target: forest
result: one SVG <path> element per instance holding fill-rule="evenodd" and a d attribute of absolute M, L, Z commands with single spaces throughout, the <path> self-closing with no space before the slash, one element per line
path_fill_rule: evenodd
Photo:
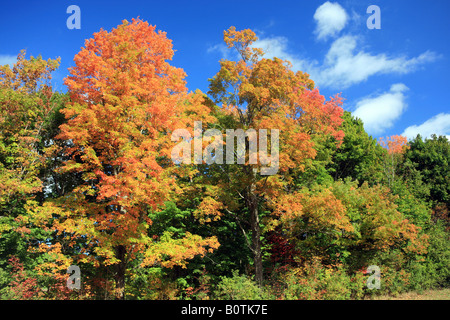
<path fill-rule="evenodd" d="M 344 109 L 344 101 L 339 94 L 326 99 L 307 73 L 293 71 L 290 61 L 264 58 L 262 50 L 252 45 L 258 39 L 252 30 L 225 29 L 223 39 L 229 50 L 238 54 L 239 59 L 217 61 L 218 72 L 210 79 L 208 92 L 188 91 L 185 71 L 171 65 L 174 49 L 166 33 L 138 18 L 121 24 L 109 31 L 101 29 L 86 40 L 64 80 L 66 93 L 52 89 L 52 73 L 59 68 L 60 60 L 32 56 L 24 50 L 18 55 L 16 64 L 0 66 L 0 300 L 221 300 L 318 300 L 359 299 L 450 287 L 450 143 L 446 136 L 416 137 L 411 140 L 399 135 L 376 139 L 364 131 L 363 122 Z M 265 134 L 272 157 L 260 150 L 259 157 L 231 151 L 232 163 L 225 162 L 217 142 L 227 140 L 209 137 L 198 142 L 172 135 L 180 128 L 193 137 L 212 129 L 225 135 L 228 130 L 253 130 Z M 173 161 L 174 149 L 181 141 L 188 142 L 194 153 L 181 161 Z M 269 158 L 277 162 L 277 173 L 268 175 L 263 172 Z M 242 144 L 249 150 L 251 136 L 246 134 Z M 273 135 L 275 129 L 279 133 L 276 144 Z"/>

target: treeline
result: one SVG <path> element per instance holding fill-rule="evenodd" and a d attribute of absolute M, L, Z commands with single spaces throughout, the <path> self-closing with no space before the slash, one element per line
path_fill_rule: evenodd
<path fill-rule="evenodd" d="M 65 81 L 67 93 L 53 91 L 50 74 L 58 68 L 59 60 L 27 57 L 23 50 L 14 66 L 0 66 L 0 298 L 5 299 L 361 299 L 367 296 L 450 286 L 449 158 L 450 144 L 445 136 L 408 140 L 400 135 L 377 140 L 367 134 L 361 121 L 342 109 L 342 100 L 339 95 L 326 100 L 306 73 L 292 71 L 289 61 L 263 58 L 263 51 L 251 46 L 258 39 L 251 30 L 238 31 L 233 27 L 224 32 L 224 40 L 230 50 L 238 50 L 238 61 L 221 60 L 219 72 L 211 79 L 208 93 L 187 91 L 184 71 L 169 64 L 174 52 L 167 35 L 137 18 L 108 32 L 103 30 L 93 35 L 77 55 Z M 257 160 L 234 153 L 234 160 L 243 159 L 243 163 L 225 163 L 216 138 L 203 139 L 200 145 L 189 139 L 184 140 L 194 152 L 191 161 L 174 161 L 174 147 L 182 141 L 172 135 L 178 129 L 184 129 L 194 138 L 211 128 L 225 135 L 227 129 L 266 132 L 270 155 L 259 152 Z M 79 290 L 67 285 L 69 266 L 79 266 L 81 281 Z M 379 289 L 367 285 L 374 277 L 368 266 L 376 266 L 380 273 Z M 279 171 L 271 175 L 262 174 L 265 167 L 275 160 Z M 201 150 L 203 162 L 197 162 L 195 150 Z M 273 138 L 273 130 L 279 130 L 278 144 Z M 195 128 L 194 121 L 201 121 L 203 128 Z M 248 148 L 250 135 L 243 141 Z"/>

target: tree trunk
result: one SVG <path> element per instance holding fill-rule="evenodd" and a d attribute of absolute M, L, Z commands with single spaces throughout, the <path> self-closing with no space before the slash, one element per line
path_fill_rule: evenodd
<path fill-rule="evenodd" d="M 116 266 L 116 273 L 115 277 L 116 285 L 116 299 L 120 300 L 124 300 L 125 296 L 125 280 L 126 262 L 125 260 L 126 250 L 125 246 L 121 245 L 120 245 L 116 247 L 116 258 L 120 260 Z"/>
<path fill-rule="evenodd" d="M 263 271 L 262 256 L 261 229 L 259 223 L 259 219 L 258 200 L 257 196 L 253 193 L 252 189 L 249 194 L 248 202 L 248 206 L 250 215 L 250 225 L 252 233 L 252 249 L 254 256 L 255 278 L 258 285 L 261 286 L 263 281 Z"/>

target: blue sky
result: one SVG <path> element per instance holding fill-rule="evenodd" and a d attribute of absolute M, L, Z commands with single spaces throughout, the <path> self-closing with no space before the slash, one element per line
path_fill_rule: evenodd
<path fill-rule="evenodd" d="M 450 136 L 450 103 L 447 96 L 450 90 L 450 0 L 418 1 L 405 0 L 385 1 L 346 0 L 340 1 L 249 1 L 151 1 L 43 1 L 2 2 L 0 13 L 0 64 L 12 63 L 20 49 L 26 49 L 28 55 L 42 55 L 44 59 L 61 57 L 61 67 L 55 72 L 53 84 L 57 91 L 66 91 L 62 80 L 67 74 L 67 68 L 73 65 L 73 58 L 83 45 L 84 41 L 102 28 L 109 30 L 123 21 L 137 16 L 164 31 L 173 42 L 176 52 L 172 64 L 186 71 L 189 90 L 208 91 L 208 80 L 218 71 L 220 58 L 235 58 L 234 53 L 227 51 L 223 43 L 223 31 L 234 25 L 237 29 L 252 28 L 260 39 L 255 45 L 265 49 L 267 57 L 276 57 L 291 60 L 294 69 L 308 72 L 326 98 L 340 92 L 345 99 L 344 109 L 363 119 L 367 131 L 375 137 L 403 134 L 413 138 L 418 132 L 427 137 L 433 133 Z M 81 29 L 67 29 L 66 22 L 70 15 L 66 11 L 69 5 L 78 5 L 81 11 Z M 365 11 L 373 3 L 381 9 L 381 29 L 368 29 L 366 22 L 371 15 Z"/>

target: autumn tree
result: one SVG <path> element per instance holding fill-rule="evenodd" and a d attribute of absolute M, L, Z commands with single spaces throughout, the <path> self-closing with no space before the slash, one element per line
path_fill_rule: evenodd
<path fill-rule="evenodd" d="M 65 155 L 70 155 L 70 160 L 66 161 L 60 171 L 81 174 L 83 182 L 72 191 L 60 199 L 57 213 L 59 218 L 55 225 L 58 233 L 69 237 L 68 246 L 74 246 L 77 239 L 84 239 L 75 261 L 115 266 L 114 277 L 116 285 L 115 294 L 117 298 L 124 298 L 125 279 L 128 262 L 136 259 L 136 255 L 143 252 L 141 267 L 150 267 L 157 264 L 169 267 L 186 264 L 186 260 L 218 246 L 214 236 L 205 239 L 189 233 L 178 239 L 172 238 L 170 232 L 154 238 L 151 233 L 152 222 L 148 215 L 150 211 L 158 209 L 176 188 L 172 162 L 170 158 L 171 145 L 170 132 L 179 127 L 185 127 L 188 118 L 182 115 L 190 114 L 200 119 L 210 111 L 204 106 L 200 94 L 187 94 L 184 71 L 169 64 L 174 52 L 170 41 L 164 33 L 140 19 L 134 19 L 130 22 L 126 21 L 110 32 L 102 30 L 94 34 L 74 58 L 75 64 L 65 82 L 68 88 L 71 101 L 63 111 L 68 123 L 62 125 L 58 138 L 65 141 Z"/>
<path fill-rule="evenodd" d="M 30 195 L 35 194 L 42 189 L 42 182 L 38 176 L 39 170 L 45 160 L 43 142 L 41 138 L 55 105 L 52 100 L 53 92 L 49 82 L 51 78 L 51 72 L 57 69 L 59 65 L 59 59 L 54 60 L 50 59 L 44 60 L 41 56 L 25 58 L 26 51 L 22 51 L 18 56 L 17 61 L 12 68 L 8 65 L 0 66 L 0 207 L 11 214 L 17 206 L 12 203 L 18 204 L 26 199 Z"/>
<path fill-rule="evenodd" d="M 46 192 L 44 174 L 47 163 L 53 153 L 54 147 L 51 142 L 50 128 L 57 110 L 61 107 L 62 95 L 53 91 L 51 84 L 52 72 L 58 68 L 60 59 L 51 59 L 45 60 L 40 56 L 31 56 L 27 58 L 24 49 L 18 56 L 16 62 L 12 65 L 0 66 L 0 268 L 7 268 L 6 263 L 10 257 L 15 256 L 14 261 L 21 264 L 26 271 L 35 274 L 33 270 L 36 265 L 36 260 L 44 261 L 50 257 L 33 254 L 32 250 L 41 242 L 48 241 L 53 233 L 48 229 L 49 223 L 46 214 L 35 216 L 36 209 L 41 207 Z"/>
<path fill-rule="evenodd" d="M 264 132 L 268 134 L 267 143 L 271 150 L 271 155 L 261 152 L 261 142 L 257 161 L 252 161 L 250 153 L 246 155 L 244 163 L 220 165 L 223 175 L 214 177 L 220 181 L 209 197 L 205 198 L 213 206 L 209 206 L 211 212 L 223 211 L 235 216 L 244 234 L 249 236 L 247 244 L 253 254 L 256 281 L 261 284 L 263 280 L 262 245 L 263 228 L 270 228 L 272 218 L 268 217 L 263 223 L 262 218 L 267 211 L 299 210 L 286 191 L 294 173 L 304 169 L 305 160 L 313 158 L 316 154 L 312 137 L 322 137 L 334 136 L 339 141 L 343 134 L 337 129 L 342 120 L 341 98 L 337 96 L 328 101 L 321 95 L 308 75 L 300 71 L 293 72 L 290 62 L 276 58 L 270 59 L 264 58 L 262 50 L 251 46 L 258 38 L 250 29 L 239 31 L 232 27 L 223 33 L 228 48 L 238 50 L 239 61 L 220 60 L 220 71 L 211 79 L 209 93 L 216 103 L 221 105 L 221 110 L 226 115 L 221 126 L 228 129 L 241 129 L 245 131 L 253 129 L 258 132 L 260 139 Z M 267 158 L 276 163 L 278 171 L 268 174 L 264 171 L 268 164 Z M 249 147 L 250 140 L 247 135 L 244 146 Z M 227 149 L 235 146 L 226 145 Z M 264 128 L 268 131 L 258 131 Z M 279 137 L 274 136 L 278 131 Z"/>
<path fill-rule="evenodd" d="M 353 271 L 367 266 L 367 261 L 372 261 L 382 254 L 394 250 L 400 250 L 404 256 L 426 253 L 428 242 L 428 236 L 424 234 L 423 230 L 401 212 L 396 204 L 397 196 L 392 194 L 388 188 L 381 185 L 371 186 L 365 181 L 360 187 L 356 181 L 335 181 L 329 187 L 323 186 L 318 186 L 312 189 L 304 189 L 297 193 L 296 197 L 302 208 L 283 215 L 280 220 L 286 240 L 299 252 L 291 264 L 295 266 L 304 266 L 311 261 L 318 259 L 323 265 L 332 266 L 344 264 Z"/>
<path fill-rule="evenodd" d="M 379 138 L 379 144 L 387 150 L 387 154 L 384 156 L 384 175 L 388 186 L 392 187 L 396 178 L 396 176 L 399 164 L 403 161 L 403 156 L 407 149 L 409 148 L 407 138 L 403 136 L 395 135 L 385 138 Z"/>
<path fill-rule="evenodd" d="M 15 300 L 25 300 L 38 299 L 43 296 L 37 285 L 37 280 L 27 275 L 23 265 L 16 256 L 11 256 L 9 259 L 9 263 L 12 268 L 12 275 L 13 279 L 7 289 L 7 294 L 5 295 L 8 299 Z"/>

